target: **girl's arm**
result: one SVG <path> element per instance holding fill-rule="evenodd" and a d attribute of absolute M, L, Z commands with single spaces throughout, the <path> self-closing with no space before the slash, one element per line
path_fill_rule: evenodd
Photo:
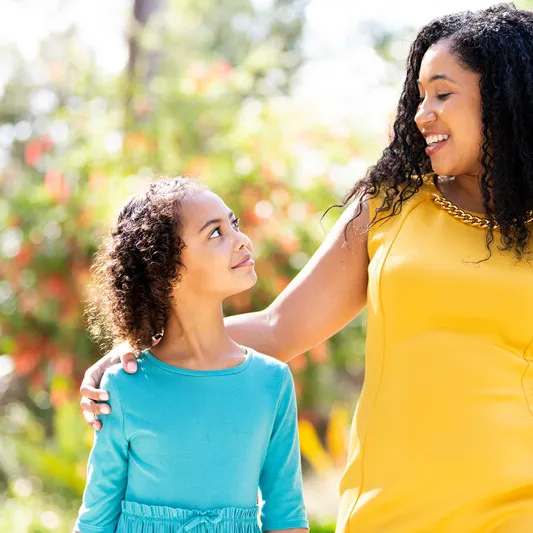
<path fill-rule="evenodd" d="M 366 304 L 368 257 L 366 232 L 358 236 L 351 224 L 348 229 L 349 244 L 345 240 L 345 226 L 353 217 L 357 204 L 353 203 L 345 210 L 321 246 L 302 270 L 282 292 L 269 307 L 262 311 L 226 318 L 225 323 L 230 336 L 239 343 L 286 362 L 323 342 L 341 329 L 355 317 Z M 355 222 L 355 226 L 365 226 L 369 220 L 367 204 L 363 204 L 363 210 Z"/>
<path fill-rule="evenodd" d="M 283 368 L 283 381 L 278 402 L 275 419 L 259 482 L 262 497 L 265 502 L 261 511 L 262 531 L 295 530 L 306 530 L 310 527 L 307 520 L 303 494 L 300 450 L 298 434 L 296 399 L 292 375 L 288 367 Z"/>
<path fill-rule="evenodd" d="M 103 376 L 101 386 L 109 392 L 112 414 L 107 416 L 105 425 L 101 431 L 95 433 L 94 443 L 89 456 L 87 471 L 87 479 L 81 507 L 74 530 L 80 533 L 114 533 L 118 522 L 126 489 L 128 465 L 128 452 L 129 444 L 124 433 L 124 416 L 120 403 L 118 391 L 113 379 L 115 376 L 107 372 Z"/>
<path fill-rule="evenodd" d="M 351 224 L 348 231 L 349 243 L 345 242 L 345 225 L 352 219 L 358 204 L 354 203 L 349 205 L 332 229 L 324 242 L 302 270 L 269 307 L 262 311 L 226 318 L 225 322 L 231 337 L 240 343 L 286 362 L 326 340 L 352 320 L 366 304 L 368 258 L 366 233 L 357 236 Z M 136 372 L 136 361 L 131 349 L 127 344 L 121 344 L 87 370 L 80 390 L 82 397 L 80 404 L 87 422 L 96 429 L 101 428 L 101 422 L 93 420 L 93 415 L 101 412 L 101 406 L 93 400 L 107 400 L 98 389 L 101 377 L 106 368 L 121 360 L 125 372 Z M 363 209 L 354 226 L 366 226 L 369 219 L 367 204 L 363 202 Z"/>

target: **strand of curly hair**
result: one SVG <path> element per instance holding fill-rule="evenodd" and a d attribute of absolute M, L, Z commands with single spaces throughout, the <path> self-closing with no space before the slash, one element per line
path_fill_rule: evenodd
<path fill-rule="evenodd" d="M 343 202 L 343 206 L 355 199 L 383 197 L 370 222 L 370 226 L 380 218 L 388 218 L 399 213 L 403 203 L 414 195 L 423 184 L 423 175 L 432 172 L 430 159 L 425 152 L 426 142 L 414 122 L 419 103 L 418 76 L 423 56 L 431 45 L 442 39 L 449 39 L 452 51 L 464 67 L 480 75 L 480 88 L 482 107 L 483 138 L 481 160 L 482 172 L 480 178 L 483 202 L 489 222 L 486 238 L 487 250 L 490 258 L 494 225 L 499 225 L 501 233 L 500 250 L 513 250 L 519 260 L 530 254 L 528 247 L 532 233 L 526 223 L 533 209 L 533 137 L 530 133 L 530 126 L 533 122 L 533 13 L 517 9 L 513 4 L 501 4 L 475 12 L 468 11 L 443 17 L 428 24 L 420 31 L 410 50 L 407 63 L 407 73 L 397 110 L 392 139 L 379 160 L 348 193 Z M 353 221 L 358 217 L 362 210 L 361 202 L 357 207 Z"/>
<path fill-rule="evenodd" d="M 182 222 L 179 215 L 181 203 L 188 193 L 206 188 L 194 179 L 181 177 L 159 180 L 151 185 L 145 194 L 134 197 L 125 204 L 119 215 L 117 225 L 104 240 L 97 253 L 91 271 L 90 295 L 86 312 L 89 333 L 106 349 L 115 342 L 127 341 L 134 349 L 140 351 L 153 345 L 155 339 L 164 329 L 171 312 L 173 290 L 180 277 L 182 267 L 181 256 L 185 244 L 180 237 Z"/>

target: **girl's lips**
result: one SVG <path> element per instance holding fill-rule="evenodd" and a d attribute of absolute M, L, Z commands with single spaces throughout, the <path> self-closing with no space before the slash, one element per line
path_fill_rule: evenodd
<path fill-rule="evenodd" d="M 441 149 L 444 145 L 448 142 L 449 138 L 448 139 L 440 141 L 437 142 L 427 146 L 425 150 L 426 154 L 429 156 L 431 156 Z"/>
<path fill-rule="evenodd" d="M 247 259 L 246 259 L 232 268 L 233 269 L 245 267 L 254 266 L 255 263 L 253 259 L 249 258 Z"/>

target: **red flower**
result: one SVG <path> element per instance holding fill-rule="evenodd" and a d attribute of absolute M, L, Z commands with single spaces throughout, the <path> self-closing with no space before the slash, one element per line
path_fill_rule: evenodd
<path fill-rule="evenodd" d="M 26 164 L 31 167 L 36 167 L 39 162 L 42 152 L 41 144 L 38 140 L 34 140 L 27 143 L 25 147 L 24 158 Z"/>
<path fill-rule="evenodd" d="M 27 245 L 21 245 L 18 253 L 15 257 L 15 261 L 18 268 L 22 269 L 26 267 L 31 261 L 32 257 L 32 248 Z"/>
<path fill-rule="evenodd" d="M 24 376 L 31 374 L 36 368 L 40 361 L 42 352 L 40 340 L 26 335 L 20 335 L 16 340 L 14 354 L 15 371 L 17 375 Z"/>
<path fill-rule="evenodd" d="M 71 376 L 73 372 L 73 357 L 66 355 L 62 355 L 57 358 L 55 362 L 55 367 L 54 369 L 56 373 L 62 376 Z"/>
<path fill-rule="evenodd" d="M 218 61 L 213 65 L 212 72 L 216 78 L 226 81 L 230 78 L 233 71 L 233 67 L 226 61 Z"/>

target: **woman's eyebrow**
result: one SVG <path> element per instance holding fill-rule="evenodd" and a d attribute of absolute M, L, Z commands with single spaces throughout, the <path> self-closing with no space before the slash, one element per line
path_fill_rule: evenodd
<path fill-rule="evenodd" d="M 437 80 L 442 80 L 449 81 L 453 83 L 457 83 L 455 81 L 445 74 L 443 73 L 437 73 L 439 74 L 435 74 L 429 78 L 428 83 L 431 83 Z M 416 82 L 420 85 L 421 84 L 421 80 L 419 78 Z"/>

